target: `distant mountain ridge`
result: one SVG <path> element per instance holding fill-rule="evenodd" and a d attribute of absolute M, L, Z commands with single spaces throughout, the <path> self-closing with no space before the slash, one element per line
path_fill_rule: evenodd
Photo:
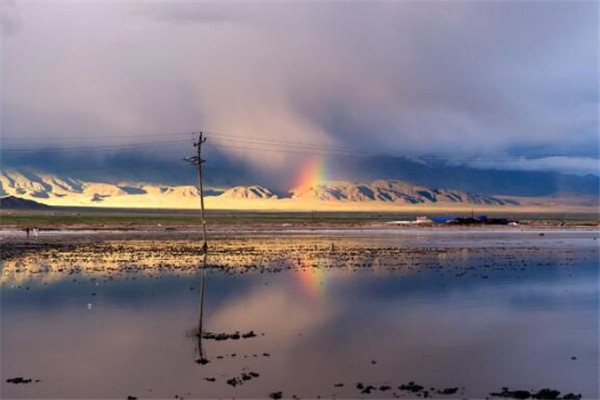
<path fill-rule="evenodd" d="M 452 189 L 434 189 L 416 185 L 401 181 L 380 179 L 369 183 L 353 182 L 332 182 L 306 187 L 296 188 L 291 191 L 291 199 L 316 201 L 376 202 L 407 204 L 439 203 L 454 203 L 500 205 L 518 205 L 517 201 L 489 196 L 474 194 Z"/>
<path fill-rule="evenodd" d="M 90 182 L 33 171 L 6 170 L 0 173 L 0 195 L 12 195 L 50 205 L 69 206 L 149 207 L 183 208 L 197 207 L 199 194 L 194 186 L 175 186 L 130 182 L 114 183 Z M 205 193 L 208 200 L 230 204 L 241 202 L 264 201 L 271 202 L 286 201 L 290 204 L 359 203 L 411 205 L 439 203 L 502 206 L 520 204 L 516 200 L 477 194 L 451 189 L 435 189 L 395 180 L 380 180 L 369 182 L 326 182 L 315 185 L 295 188 L 285 194 L 277 193 L 270 189 L 259 185 L 239 186 L 221 190 L 209 189 Z"/>
<path fill-rule="evenodd" d="M 261 186 L 255 185 L 250 186 L 238 186 L 225 190 L 219 197 L 230 199 L 277 199 L 279 196 L 269 189 Z"/>

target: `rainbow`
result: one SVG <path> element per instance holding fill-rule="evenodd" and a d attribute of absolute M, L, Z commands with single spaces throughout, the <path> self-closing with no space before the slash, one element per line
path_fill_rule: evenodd
<path fill-rule="evenodd" d="M 300 172 L 297 178 L 295 187 L 298 188 L 314 186 L 324 182 L 326 179 L 326 165 L 325 158 L 321 157 L 313 157 L 301 167 Z"/>
<path fill-rule="evenodd" d="M 308 266 L 302 266 L 298 271 L 299 275 L 299 279 L 301 286 L 306 294 L 313 298 L 318 297 L 316 298 L 325 296 L 326 292 L 326 275 L 321 265 L 319 265 L 315 268 L 307 265 Z"/>

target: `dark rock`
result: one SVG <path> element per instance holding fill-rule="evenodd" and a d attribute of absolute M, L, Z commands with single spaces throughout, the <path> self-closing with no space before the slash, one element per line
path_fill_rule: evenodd
<path fill-rule="evenodd" d="M 338 383 L 333 385 L 335 386 L 333 387 L 342 387 L 345 385 L 342 383 Z"/>
<path fill-rule="evenodd" d="M 18 384 L 27 384 L 32 383 L 33 380 L 28 378 L 18 377 L 13 377 L 15 378 L 10 378 L 6 380 L 7 383 Z"/>
<path fill-rule="evenodd" d="M 373 386 L 371 385 L 367 385 L 361 392 L 361 393 L 366 394 L 370 394 L 371 392 L 372 391 L 377 389 Z"/>
<path fill-rule="evenodd" d="M 227 384 L 232 386 L 235 387 L 238 385 L 239 385 L 243 382 L 237 378 L 231 378 L 226 381 Z"/>
<path fill-rule="evenodd" d="M 276 392 L 273 392 L 269 394 L 269 398 L 276 400 L 281 399 L 282 397 L 282 392 L 280 391 Z"/>
<path fill-rule="evenodd" d="M 203 339 L 220 341 L 229 340 L 238 340 L 241 338 L 245 338 L 243 339 L 255 337 L 257 336 L 254 331 L 250 331 L 244 334 L 239 334 L 241 332 L 237 331 L 233 333 L 224 333 L 226 332 L 221 333 L 205 332 L 201 335 Z"/>
<path fill-rule="evenodd" d="M 437 391 L 438 394 L 447 395 L 451 395 L 457 393 L 458 389 L 457 387 L 453 388 L 445 388 Z"/>
<path fill-rule="evenodd" d="M 560 396 L 560 391 L 559 391 L 546 388 L 540 390 L 536 393 L 531 396 L 535 399 L 551 400 L 556 399 Z"/>
<path fill-rule="evenodd" d="M 201 365 L 205 365 L 209 363 L 210 361 L 208 359 L 202 358 L 200 358 L 196 360 L 196 363 Z"/>
<path fill-rule="evenodd" d="M 398 389 L 405 391 L 409 391 L 414 393 L 422 391 L 425 388 L 422 386 L 417 384 L 416 385 L 414 381 L 411 381 L 407 384 L 402 384 Z"/>
<path fill-rule="evenodd" d="M 512 391 L 507 388 L 508 387 L 503 387 L 502 392 L 490 393 L 491 396 L 498 397 L 510 398 L 521 399 L 527 399 L 531 397 L 531 393 L 529 391 L 525 390 L 518 390 Z"/>

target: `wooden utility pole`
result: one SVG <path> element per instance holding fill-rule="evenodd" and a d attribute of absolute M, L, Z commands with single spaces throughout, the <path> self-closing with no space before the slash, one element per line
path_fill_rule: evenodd
<path fill-rule="evenodd" d="M 202 144 L 206 141 L 206 137 L 203 137 L 203 133 L 199 131 L 198 140 L 193 143 L 196 148 L 196 155 L 191 157 L 186 157 L 184 160 L 189 162 L 197 166 L 198 178 L 200 200 L 203 240 L 202 252 L 206 255 L 207 249 L 206 225 L 203 193 L 202 164 L 207 160 L 203 160 L 201 157 Z"/>

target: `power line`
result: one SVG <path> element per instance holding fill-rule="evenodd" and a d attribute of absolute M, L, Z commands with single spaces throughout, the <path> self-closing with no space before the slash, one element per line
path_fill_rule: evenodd
<path fill-rule="evenodd" d="M 194 132 L 169 132 L 171 133 L 141 134 L 129 134 L 111 135 L 89 136 L 52 136 L 51 139 L 54 140 L 62 140 L 66 139 L 71 140 L 90 140 L 107 139 L 105 138 L 114 139 L 118 139 L 122 138 L 124 139 L 140 137 L 158 137 L 181 136 L 185 135 L 190 136 L 194 134 Z M 3 137 L 1 141 L 33 141 L 38 142 L 41 138 L 27 137 Z"/>
<path fill-rule="evenodd" d="M 243 145 L 221 144 L 215 147 L 222 148 L 248 150 L 263 152 L 267 152 L 308 155 L 333 156 L 362 157 L 384 156 L 390 158 L 416 158 L 424 160 L 447 160 L 462 161 L 481 160 L 512 161 L 522 159 L 518 156 L 500 155 L 466 155 L 440 154 L 438 155 L 414 152 L 396 153 L 369 150 L 361 151 L 343 151 L 296 148 L 292 147 L 284 147 L 273 145 L 251 146 Z"/>
<path fill-rule="evenodd" d="M 295 141 L 264 138 L 249 138 L 244 136 L 228 134 L 219 132 L 209 131 L 207 133 L 215 136 L 217 141 L 236 142 L 264 145 L 271 147 L 295 148 L 338 151 L 355 151 L 364 152 L 364 148 L 350 145 L 328 144 L 319 144 Z M 98 137 L 71 136 L 55 137 L 55 139 L 86 140 L 95 140 L 107 138 L 120 138 L 124 139 L 136 137 L 166 137 L 180 135 L 190 136 L 194 132 L 177 132 L 175 133 L 153 134 L 121 135 L 105 135 Z M 56 151 L 74 151 L 107 149 L 111 149 L 123 147 L 135 147 L 139 145 L 151 145 L 168 142 L 155 142 L 145 143 L 141 143 L 124 145 L 115 145 L 88 147 L 73 147 L 52 149 Z M 4 151 L 19 152 L 29 152 L 38 150 L 29 148 L 11 149 L 9 148 Z M 424 155 L 427 153 L 416 151 L 410 151 L 404 150 L 403 154 L 420 155 Z M 369 153 L 390 151 L 388 149 L 366 149 Z M 451 155 L 459 154 L 470 157 L 476 156 L 470 154 L 453 152 Z M 19 138 L 3 138 L 9 140 L 23 140 Z M 442 157 L 451 154 L 445 152 Z M 174 142 L 186 142 L 186 140 L 182 140 Z M 22 138 L 25 139 L 33 139 L 31 138 Z"/>
<path fill-rule="evenodd" d="M 381 156 L 396 158 L 417 158 L 423 160 L 471 161 L 476 160 L 511 161 L 519 160 L 523 157 L 491 152 L 480 154 L 453 152 L 448 152 L 436 154 L 407 150 L 400 151 L 391 149 L 367 149 L 349 145 L 318 144 L 296 141 L 262 138 L 249 138 L 243 136 L 209 131 L 208 134 L 213 135 L 217 144 L 213 144 L 214 148 L 236 149 L 263 152 L 328 156 L 328 155 L 337 156 L 362 157 Z M 74 152 L 97 152 L 144 147 L 165 146 L 171 146 L 189 142 L 190 139 L 181 139 L 177 140 L 158 141 L 96 146 L 54 148 L 48 147 L 48 151 L 65 153 Z M 138 135 L 107 135 L 102 138 L 160 137 L 182 135 L 191 136 L 192 132 Z M 6 154 L 27 154 L 39 152 L 41 149 L 23 148 L 8 148 L 1 151 Z M 73 136 L 72 139 L 91 140 L 95 138 Z"/>
<path fill-rule="evenodd" d="M 93 151 L 97 151 L 121 149 L 144 147 L 160 146 L 178 144 L 189 143 L 188 139 L 183 140 L 159 141 L 136 143 L 116 145 L 95 146 L 77 147 L 68 147 L 60 148 L 50 147 L 33 149 L 31 148 L 14 148 L 2 149 L 2 152 L 15 153 L 33 153 L 42 151 L 47 149 L 53 152 L 72 152 Z"/>
<path fill-rule="evenodd" d="M 165 166 L 170 166 L 174 167 L 182 165 L 179 163 L 166 163 L 161 161 L 159 165 L 155 162 L 145 162 L 122 164 L 113 167 L 109 166 L 86 167 L 80 168 L 68 168 L 69 173 L 70 172 L 101 171 L 110 171 L 131 172 L 129 171 L 123 171 L 123 168 L 150 167 Z M 6 168 L 15 169 L 27 169 L 36 170 L 36 167 L 33 167 L 29 164 L 25 165 L 12 165 Z"/>

